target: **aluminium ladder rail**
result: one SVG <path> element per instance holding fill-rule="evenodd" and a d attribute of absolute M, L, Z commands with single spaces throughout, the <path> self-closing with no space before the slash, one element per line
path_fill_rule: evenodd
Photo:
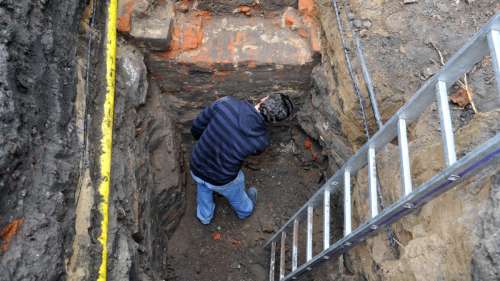
<path fill-rule="evenodd" d="M 311 270 L 315 264 L 346 252 L 355 245 L 366 239 L 384 227 L 411 213 L 429 201 L 471 176 L 494 160 L 498 161 L 500 157 L 500 133 L 474 148 L 458 161 L 456 155 L 454 137 L 448 102 L 448 90 L 458 79 L 490 53 L 497 83 L 497 93 L 500 99 L 500 13 L 497 13 L 472 39 L 456 53 L 440 71 L 424 84 L 410 100 L 362 147 L 313 195 L 305 205 L 298 210 L 280 230 L 275 233 L 265 245 L 271 249 L 269 280 L 274 281 L 276 273 L 276 253 L 280 252 L 279 269 L 279 281 L 297 279 L 298 275 Z M 432 102 L 436 99 L 440 114 L 440 122 L 445 162 L 445 168 L 413 191 L 412 184 L 407 135 L 407 125 L 417 119 Z M 397 136 L 400 155 L 401 199 L 379 213 L 377 202 L 376 152 L 392 141 Z M 368 184 L 371 219 L 353 230 L 351 220 L 351 177 L 368 164 Z M 343 186 L 344 202 L 344 237 L 331 245 L 330 228 L 330 197 L 332 193 L 341 191 Z M 313 226 L 314 208 L 322 206 L 323 204 L 323 251 L 313 256 Z M 300 221 L 306 217 L 306 244 L 305 263 L 299 265 L 299 245 L 298 240 Z M 286 273 L 286 240 L 289 230 L 292 238 L 291 271 Z M 277 246 L 278 239 L 281 245 Z"/>

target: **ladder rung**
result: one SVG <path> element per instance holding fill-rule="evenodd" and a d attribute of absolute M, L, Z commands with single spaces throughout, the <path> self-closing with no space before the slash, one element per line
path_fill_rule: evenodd
<path fill-rule="evenodd" d="M 344 172 L 344 236 L 346 236 L 350 234 L 352 230 L 352 225 L 351 218 L 352 220 L 351 209 L 351 188 L 350 177 L 350 173 L 349 169 L 345 169 Z"/>
<path fill-rule="evenodd" d="M 369 147 L 368 152 L 368 177 L 369 191 L 370 201 L 371 217 L 373 218 L 377 216 L 378 214 L 378 209 L 377 190 L 376 167 L 376 161 L 375 148 L 373 147 Z"/>
<path fill-rule="evenodd" d="M 408 146 L 407 133 L 406 120 L 400 118 L 398 121 L 398 140 L 400 152 L 400 165 L 401 187 L 401 195 L 405 196 L 409 195 L 412 191 L 412 183 L 410 167 L 409 150 Z"/>
<path fill-rule="evenodd" d="M 312 206 L 308 206 L 307 211 L 307 242 L 306 257 L 306 261 L 310 261 L 312 259 L 313 245 L 313 208 Z"/>
<path fill-rule="evenodd" d="M 299 227 L 299 223 L 298 219 L 295 219 L 294 221 L 293 228 L 293 232 L 292 259 L 292 272 L 296 270 L 298 265 L 298 239 Z"/>
<path fill-rule="evenodd" d="M 441 133 L 443 141 L 443 147 L 446 166 L 450 166 L 456 162 L 456 156 L 454 138 L 450 113 L 448 101 L 447 86 L 446 82 L 442 81 L 438 81 L 437 86 L 437 99 L 440 115 Z"/>
<path fill-rule="evenodd" d="M 497 90 L 498 90 L 497 94 L 500 95 L 500 31 L 498 30 L 492 30 L 488 35 L 488 41 L 491 55 L 492 59 L 492 65 L 495 73 L 497 85 Z"/>
<path fill-rule="evenodd" d="M 282 280 L 284 278 L 285 274 L 285 257 L 286 237 L 286 233 L 287 232 L 283 231 L 281 236 L 281 240 L 280 257 L 280 271 L 279 276 L 280 274 L 280 280 Z"/>
<path fill-rule="evenodd" d="M 324 249 L 328 249 L 330 245 L 330 189 L 326 188 L 324 192 L 324 243 Z"/>
<path fill-rule="evenodd" d="M 270 281 L 274 281 L 275 273 L 275 266 L 276 248 L 276 241 L 273 241 L 271 244 L 271 255 L 270 264 L 269 279 Z"/>

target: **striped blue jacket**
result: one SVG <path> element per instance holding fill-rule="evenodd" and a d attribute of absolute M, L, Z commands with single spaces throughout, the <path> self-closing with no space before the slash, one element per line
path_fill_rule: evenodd
<path fill-rule="evenodd" d="M 193 149 L 190 164 L 190 168 L 193 174 L 211 184 L 216 185 L 224 185 L 235 179 L 242 165 L 243 160 L 248 156 L 261 153 L 269 144 L 267 130 L 264 119 L 259 112 L 255 109 L 253 105 L 246 101 L 241 101 L 232 97 L 225 97 L 216 101 L 200 113 L 193 122 L 191 132 L 194 138 L 198 140 Z"/>

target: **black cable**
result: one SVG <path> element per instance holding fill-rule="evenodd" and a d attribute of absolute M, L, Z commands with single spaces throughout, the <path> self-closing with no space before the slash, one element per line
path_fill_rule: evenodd
<path fill-rule="evenodd" d="M 359 62 L 362 69 L 363 78 L 364 78 L 367 89 L 368 94 L 370 101 L 372 111 L 376 122 L 379 129 L 383 126 L 381 119 L 380 113 L 378 109 L 378 105 L 376 95 L 366 62 L 365 61 L 363 51 L 363 47 L 358 35 L 350 20 L 349 15 L 351 12 L 348 5 L 345 0 L 344 0 L 343 4 L 345 13 L 349 23 L 349 28 L 354 42 L 356 46 L 356 51 Z"/>
<path fill-rule="evenodd" d="M 351 62 L 349 58 L 348 49 L 345 40 L 344 36 L 344 32 L 340 18 L 340 13 L 337 4 L 336 0 L 332 0 L 333 5 L 335 9 L 336 15 L 337 24 L 339 31 L 343 48 L 345 58 L 350 76 L 353 83 L 354 92 L 358 98 L 360 106 L 361 113 L 364 123 L 363 123 L 366 136 L 369 141 L 370 136 L 364 105 L 364 100 L 361 95 L 359 87 L 359 83 L 354 73 Z"/>
<path fill-rule="evenodd" d="M 87 47 L 87 60 L 85 90 L 85 98 L 84 121 L 84 133 L 83 131 L 84 137 L 84 141 L 83 150 L 84 148 L 83 156 L 84 166 L 88 167 L 87 147 L 88 145 L 88 129 L 90 120 L 88 116 L 89 108 L 88 104 L 90 99 L 90 86 L 91 64 L 92 44 L 93 34 L 93 30 L 95 22 L 96 8 L 96 0 L 90 0 L 92 7 L 92 14 L 89 23 L 89 29 L 88 33 L 89 35 Z"/>
<path fill-rule="evenodd" d="M 89 22 L 87 33 L 88 39 L 87 48 L 86 52 L 87 52 L 85 75 L 84 105 L 83 128 L 83 144 L 80 153 L 80 158 L 79 169 L 78 173 L 79 185 L 82 181 L 82 170 L 89 168 L 88 149 L 88 129 L 90 121 L 89 114 L 90 87 L 89 85 L 90 77 L 90 69 L 92 48 L 93 30 L 95 20 L 96 8 L 96 0 L 90 0 L 92 7 L 91 19 L 90 17 Z M 78 200 L 81 190 L 77 188 L 77 193 L 75 196 L 76 200 Z"/>
<path fill-rule="evenodd" d="M 378 109 L 378 103 L 376 97 L 376 95 L 366 62 L 365 61 L 363 53 L 363 49 L 362 44 L 359 38 L 354 31 L 351 25 L 351 29 L 356 45 L 357 53 L 360 65 L 361 65 L 363 75 L 367 89 L 369 97 L 372 110 L 377 124 L 379 129 L 383 126 L 383 122 L 382 122 L 380 113 Z"/>
<path fill-rule="evenodd" d="M 340 35 L 343 48 L 344 54 L 350 77 L 351 77 L 353 84 L 354 91 L 358 98 L 362 115 L 365 132 L 368 142 L 370 138 L 370 134 L 368 128 L 368 124 L 366 115 L 364 107 L 364 100 L 360 93 L 359 87 L 359 83 L 354 73 L 351 62 L 349 57 L 348 50 L 344 35 L 344 29 L 343 29 L 340 17 L 340 12 L 336 0 L 332 0 L 333 5 L 335 10 L 337 23 Z M 376 165 L 377 188 L 378 198 L 378 204 L 380 209 L 384 211 L 384 200 L 382 194 L 381 189 L 380 179 L 378 169 L 378 165 Z M 387 235 L 389 243 L 394 250 L 397 246 L 395 239 L 395 234 L 391 227 L 387 227 Z M 372 110 L 374 110 L 374 116 L 378 110 L 378 109 L 373 108 L 373 103 L 372 105 Z M 377 119 L 377 123 L 380 130 L 381 121 Z M 350 28 L 353 33 L 353 38 L 357 38 L 353 31 L 352 25 Z M 346 6 L 345 1 L 343 6 Z"/>
<path fill-rule="evenodd" d="M 356 43 L 357 53 L 362 69 L 371 103 L 372 110 L 379 130 L 383 125 L 381 119 L 375 94 L 370 76 L 368 72 L 368 68 L 364 59 L 363 51 L 361 42 L 350 21 L 349 25 L 353 37 Z M 383 196 L 381 190 L 383 189 L 380 178 L 379 173 L 379 168 L 377 164 L 376 168 L 377 186 L 377 190 L 379 202 L 379 206 L 381 211 L 385 209 L 385 205 Z M 387 236 L 389 243 L 394 250 L 398 246 L 395 240 L 395 234 L 391 227 L 387 227 Z M 351 13 L 349 6 L 344 0 L 344 8 L 347 18 L 349 18 L 349 13 Z"/>

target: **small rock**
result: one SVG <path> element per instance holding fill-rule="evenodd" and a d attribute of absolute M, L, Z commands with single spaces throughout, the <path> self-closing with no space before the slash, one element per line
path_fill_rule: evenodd
<path fill-rule="evenodd" d="M 243 5 L 239 7 L 239 12 L 244 13 L 249 13 L 247 12 L 251 11 L 251 7 L 244 5 Z"/>
<path fill-rule="evenodd" d="M 403 0 L 403 4 L 412 4 L 417 3 L 417 0 Z"/>
<path fill-rule="evenodd" d="M 205 248 L 201 248 L 200 251 L 200 256 L 204 256 L 206 253 L 207 252 Z"/>
<path fill-rule="evenodd" d="M 241 264 L 237 262 L 235 262 L 231 264 L 231 268 L 234 269 L 239 269 L 241 268 Z"/>
<path fill-rule="evenodd" d="M 146 252 L 146 248 L 142 245 L 139 244 L 137 248 L 138 252 L 140 253 L 144 253 Z"/>
<path fill-rule="evenodd" d="M 234 15 L 235 14 L 239 13 L 243 14 L 247 16 L 251 16 L 253 11 L 253 8 L 251 6 L 245 5 L 240 5 L 239 7 L 233 10 Z"/>
<path fill-rule="evenodd" d="M 182 13 L 185 13 L 189 11 L 189 4 L 187 2 L 183 1 L 179 2 L 177 2 L 176 6 L 176 10 Z"/>
<path fill-rule="evenodd" d="M 361 28 L 363 26 L 363 22 L 359 19 L 355 19 L 354 21 L 353 19 L 353 26 L 356 28 Z"/>
<path fill-rule="evenodd" d="M 362 24 L 364 28 L 370 28 L 372 25 L 371 21 L 369 20 L 363 20 Z"/>
<path fill-rule="evenodd" d="M 274 231 L 274 224 L 270 221 L 266 221 L 262 222 L 262 231 L 265 233 L 273 233 Z"/>
<path fill-rule="evenodd" d="M 406 54 L 407 53 L 405 48 L 404 45 L 401 45 L 399 49 L 400 53 L 402 54 Z"/>
<path fill-rule="evenodd" d="M 432 76 L 439 71 L 439 67 L 438 69 L 437 67 L 433 65 L 433 66 L 425 68 L 422 73 L 422 75 L 424 78 L 428 78 Z"/>

